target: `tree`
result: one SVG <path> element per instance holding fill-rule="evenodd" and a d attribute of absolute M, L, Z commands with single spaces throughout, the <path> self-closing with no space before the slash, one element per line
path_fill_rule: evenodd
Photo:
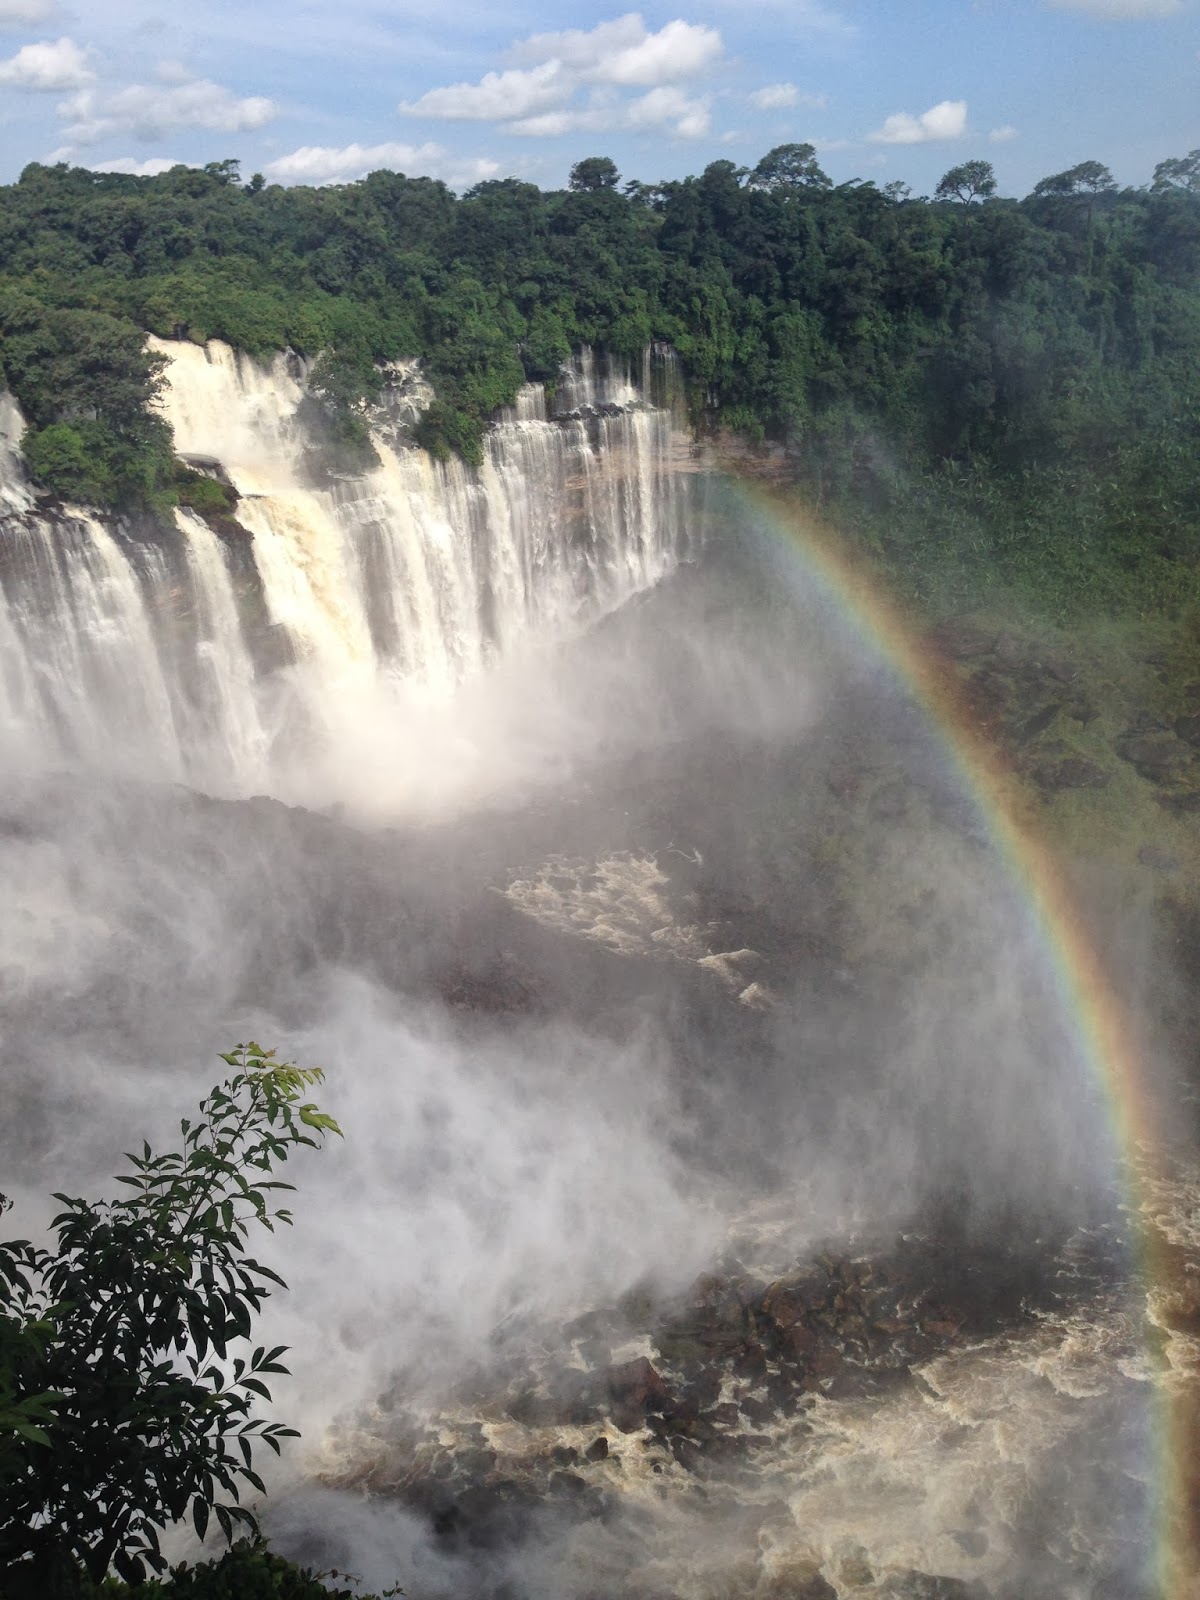
<path fill-rule="evenodd" d="M 809 143 L 790 143 L 775 147 L 762 158 L 753 170 L 750 181 L 752 187 L 783 193 L 804 189 L 823 190 L 831 187 L 831 181 L 817 162 L 815 147 Z"/>
<path fill-rule="evenodd" d="M 1184 157 L 1167 159 L 1155 166 L 1151 188 L 1156 191 L 1180 189 L 1190 193 L 1200 193 L 1200 148 L 1196 148 Z"/>
<path fill-rule="evenodd" d="M 56 1194 L 64 1209 L 52 1221 L 58 1248 L 50 1252 L 22 1239 L 0 1244 L 0 1590 L 11 1596 L 50 1596 L 68 1590 L 79 1563 L 97 1583 L 113 1565 L 130 1582 L 166 1567 L 159 1548 L 159 1529 L 190 1514 L 201 1537 L 213 1513 L 228 1539 L 237 1523 L 257 1532 L 254 1515 L 237 1501 L 242 1484 L 264 1489 L 251 1461 L 256 1441 L 276 1451 L 295 1430 L 251 1416 L 257 1399 L 271 1399 L 264 1377 L 282 1372 L 283 1346 L 232 1355 L 279 1276 L 246 1254 L 248 1223 L 290 1223 L 288 1211 L 274 1207 L 274 1192 L 292 1187 L 268 1176 L 298 1146 L 312 1146 L 337 1124 L 300 1097 L 322 1074 L 281 1063 L 251 1042 L 222 1057 L 236 1072 L 201 1103 L 199 1120 L 181 1122 L 182 1148 L 157 1156 L 146 1143 L 119 1180 L 130 1191 L 120 1199 L 95 1203 Z"/>
<path fill-rule="evenodd" d="M 572 191 L 582 192 L 616 189 L 619 179 L 619 173 L 614 161 L 605 157 L 591 157 L 581 160 L 572 167 L 569 177 L 569 186 Z"/>
<path fill-rule="evenodd" d="M 1090 231 L 1096 198 L 1101 195 L 1116 194 L 1118 186 L 1108 167 L 1096 161 L 1085 161 L 1069 169 L 1041 180 L 1034 186 L 1033 195 L 1039 199 L 1087 200 L 1086 221 Z"/>
<path fill-rule="evenodd" d="M 1085 161 L 1061 173 L 1052 175 L 1039 181 L 1032 192 L 1036 196 L 1070 196 L 1084 194 L 1095 195 L 1101 193 L 1116 191 L 1117 185 L 1109 169 L 1097 161 Z"/>
<path fill-rule="evenodd" d="M 935 191 L 935 200 L 955 199 L 968 204 L 977 199 L 985 199 L 994 195 L 998 184 L 991 163 L 975 158 L 952 168 L 942 177 Z"/>

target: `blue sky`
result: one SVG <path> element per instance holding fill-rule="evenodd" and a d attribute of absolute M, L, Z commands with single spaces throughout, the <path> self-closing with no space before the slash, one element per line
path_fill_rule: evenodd
<path fill-rule="evenodd" d="M 928 194 L 946 168 L 974 156 L 993 161 L 1003 194 L 1024 194 L 1039 178 L 1088 158 L 1103 161 L 1123 184 L 1146 183 L 1157 161 L 1200 147 L 1200 0 L 697 0 L 627 11 L 616 5 L 517 0 L 503 9 L 452 0 L 132 0 L 0 0 L 0 180 L 12 180 L 30 159 L 141 171 L 233 157 L 277 182 L 344 182 L 379 166 L 438 176 L 460 189 L 482 178 L 515 175 L 555 188 L 583 155 L 609 154 L 627 178 L 679 177 L 722 157 L 749 166 L 778 142 L 811 141 L 833 179 L 900 179 Z"/>

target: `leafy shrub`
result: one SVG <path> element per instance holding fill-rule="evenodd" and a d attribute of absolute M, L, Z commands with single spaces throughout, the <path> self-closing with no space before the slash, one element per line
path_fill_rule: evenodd
<path fill-rule="evenodd" d="M 245 1253 L 249 1223 L 291 1222 L 290 1213 L 274 1205 L 275 1193 L 291 1186 L 269 1177 L 273 1166 L 337 1125 L 301 1097 L 321 1074 L 274 1061 L 273 1054 L 249 1043 L 222 1057 L 236 1071 L 201 1103 L 199 1120 L 181 1122 L 182 1147 L 158 1156 L 145 1144 L 118 1180 L 130 1191 L 117 1200 L 94 1203 L 60 1194 L 53 1252 L 21 1239 L 0 1244 L 0 1457 L 4 1494 L 0 1509 L 0 1587 L 6 1595 L 39 1597 L 66 1592 L 80 1566 L 98 1583 L 112 1565 L 131 1583 L 166 1567 L 159 1548 L 159 1529 L 189 1515 L 202 1537 L 213 1514 L 228 1538 L 237 1524 L 256 1531 L 255 1516 L 238 1501 L 241 1486 L 264 1487 L 252 1464 L 253 1446 L 263 1442 L 275 1451 L 295 1431 L 251 1415 L 257 1399 L 271 1399 L 264 1378 L 281 1372 L 282 1347 L 234 1353 L 279 1276 Z"/>

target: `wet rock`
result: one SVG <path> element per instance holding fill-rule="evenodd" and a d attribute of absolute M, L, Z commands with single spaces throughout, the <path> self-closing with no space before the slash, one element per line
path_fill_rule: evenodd
<path fill-rule="evenodd" d="M 982 1586 L 947 1577 L 935 1576 L 912 1570 L 888 1578 L 878 1591 L 883 1600 L 988 1600 L 988 1590 Z"/>
<path fill-rule="evenodd" d="M 660 1351 L 678 1358 L 702 1357 L 711 1352 L 741 1348 L 750 1330 L 746 1307 L 736 1285 L 721 1277 L 705 1275 L 693 1286 L 687 1307 L 675 1315 L 656 1340 Z"/>
<path fill-rule="evenodd" d="M 820 1343 L 819 1334 L 807 1323 L 797 1323 L 781 1331 L 781 1342 L 786 1353 L 796 1362 L 802 1365 L 814 1355 Z"/>
<path fill-rule="evenodd" d="M 1051 764 L 1039 767 L 1033 779 L 1043 794 L 1050 794 L 1070 789 L 1085 788 L 1103 788 L 1110 782 L 1110 774 L 1096 763 L 1082 757 L 1072 756 Z"/>
<path fill-rule="evenodd" d="M 721 1426 L 731 1427 L 738 1425 L 740 1418 L 740 1409 L 738 1405 L 732 1402 L 724 1402 L 714 1407 L 711 1412 L 707 1413 L 709 1420 Z"/>
<path fill-rule="evenodd" d="M 700 1444 L 689 1438 L 677 1435 L 671 1438 L 670 1447 L 676 1462 L 686 1470 L 694 1472 L 700 1466 L 703 1456 Z"/>
<path fill-rule="evenodd" d="M 1048 728 L 1063 708 L 1061 703 L 1053 702 L 1043 708 L 1025 722 L 1018 731 L 1017 738 L 1020 743 L 1029 743 Z"/>
<path fill-rule="evenodd" d="M 566 1467 L 576 1464 L 580 1459 L 579 1452 L 573 1447 L 560 1445 L 554 1447 L 550 1453 L 549 1459 L 558 1467 Z"/>
<path fill-rule="evenodd" d="M 550 1386 L 547 1404 L 551 1421 L 558 1426 L 574 1426 L 585 1425 L 596 1417 L 598 1405 L 601 1397 L 598 1381 L 593 1374 L 571 1370 L 558 1374 Z"/>
<path fill-rule="evenodd" d="M 819 1573 L 795 1585 L 789 1585 L 788 1590 L 789 1600 L 837 1600 L 838 1591 L 823 1577 Z"/>
<path fill-rule="evenodd" d="M 812 1313 L 824 1308 L 832 1299 L 834 1291 L 828 1271 L 814 1269 L 770 1285 L 759 1303 L 759 1309 L 763 1317 L 780 1328 L 788 1327 L 807 1320 Z"/>
<path fill-rule="evenodd" d="M 749 1341 L 744 1346 L 733 1363 L 732 1372 L 734 1378 L 746 1380 L 756 1380 L 765 1375 L 767 1368 L 767 1358 L 762 1346 L 754 1341 Z"/>
<path fill-rule="evenodd" d="M 601 1435 L 590 1444 L 584 1454 L 584 1459 L 589 1462 L 594 1463 L 606 1460 L 610 1453 L 609 1443 L 606 1436 Z"/>
<path fill-rule="evenodd" d="M 463 1544 L 488 1550 L 517 1540 L 522 1537 L 538 1504 L 538 1494 L 532 1487 L 509 1480 L 501 1480 L 485 1485 L 479 1484 L 468 1487 L 451 1502 L 435 1509 L 431 1519 L 434 1533 L 454 1545 Z"/>
<path fill-rule="evenodd" d="M 1071 696 L 1069 700 L 1065 701 L 1063 707 L 1065 714 L 1085 726 L 1091 723 L 1099 714 L 1099 707 L 1090 697 L 1077 690 Z"/>
<path fill-rule="evenodd" d="M 1161 795 L 1157 797 L 1160 805 L 1165 809 L 1177 815 L 1193 815 L 1200 812 L 1200 791 L 1188 791 L 1182 793 Z"/>
<path fill-rule="evenodd" d="M 935 636 L 936 642 L 945 653 L 955 660 L 962 661 L 977 659 L 990 654 L 997 645 L 997 633 L 965 618 L 960 618 L 945 624 Z"/>
<path fill-rule="evenodd" d="M 1193 760 L 1190 749 L 1171 734 L 1148 733 L 1124 736 L 1117 744 L 1117 753 L 1134 767 L 1141 776 L 1152 782 L 1171 781 Z"/>
<path fill-rule="evenodd" d="M 980 1558 L 986 1554 L 989 1548 L 989 1541 L 986 1534 L 978 1530 L 962 1530 L 952 1532 L 951 1536 L 965 1554 L 975 1559 Z"/>
<path fill-rule="evenodd" d="M 849 1554 L 843 1558 L 839 1564 L 838 1576 L 841 1583 L 851 1587 L 868 1587 L 874 1584 L 874 1573 L 864 1551 L 859 1546 L 856 1554 Z"/>
<path fill-rule="evenodd" d="M 684 1372 L 686 1384 L 680 1397 L 681 1401 L 702 1411 L 708 1409 L 718 1401 L 723 1382 L 723 1373 L 717 1365 L 696 1365 Z"/>
<path fill-rule="evenodd" d="M 647 1358 L 641 1357 L 629 1362 L 610 1367 L 605 1376 L 608 1397 L 611 1405 L 612 1420 L 619 1430 L 626 1433 L 634 1432 L 645 1426 L 648 1412 L 661 1412 L 671 1399 L 667 1384 Z"/>
<path fill-rule="evenodd" d="M 1065 684 L 1073 682 L 1079 676 L 1079 668 L 1075 663 L 1065 656 L 1056 653 L 1043 656 L 1041 664 L 1043 671 L 1055 682 Z"/>
<path fill-rule="evenodd" d="M 778 1419 L 778 1408 L 768 1400 L 751 1396 L 742 1401 L 740 1408 L 743 1415 L 756 1426 L 760 1427 L 769 1425 Z M 790 1386 L 788 1392 L 790 1398 Z"/>
<path fill-rule="evenodd" d="M 589 1487 L 585 1479 L 575 1473 L 560 1470 L 552 1473 L 549 1479 L 549 1486 L 552 1493 L 570 1498 L 575 1498 L 588 1491 Z"/>

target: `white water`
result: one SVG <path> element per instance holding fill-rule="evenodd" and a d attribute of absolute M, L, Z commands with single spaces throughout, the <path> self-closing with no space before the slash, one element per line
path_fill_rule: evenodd
<path fill-rule="evenodd" d="M 343 798 L 335 773 L 369 766 L 375 791 L 408 788 L 404 755 L 440 736 L 445 706 L 465 685 L 531 649 L 544 649 L 666 575 L 687 550 L 672 419 L 644 402 L 628 376 L 586 351 L 563 377 L 552 421 L 542 386 L 528 385 L 486 438 L 481 468 L 439 462 L 397 440 L 398 398 L 374 434 L 379 465 L 355 477 L 323 472 L 302 361 L 282 354 L 265 367 L 216 342 L 207 346 L 152 340 L 167 362 L 163 407 L 181 454 L 228 477 L 241 496 L 236 516 L 250 539 L 233 549 L 190 512 L 177 515 L 175 533 L 115 533 L 82 509 L 40 514 L 18 453 L 21 419 L 7 396 L 0 412 L 0 737 L 24 758 L 179 778 L 220 793 L 270 792 L 318 803 Z"/>

